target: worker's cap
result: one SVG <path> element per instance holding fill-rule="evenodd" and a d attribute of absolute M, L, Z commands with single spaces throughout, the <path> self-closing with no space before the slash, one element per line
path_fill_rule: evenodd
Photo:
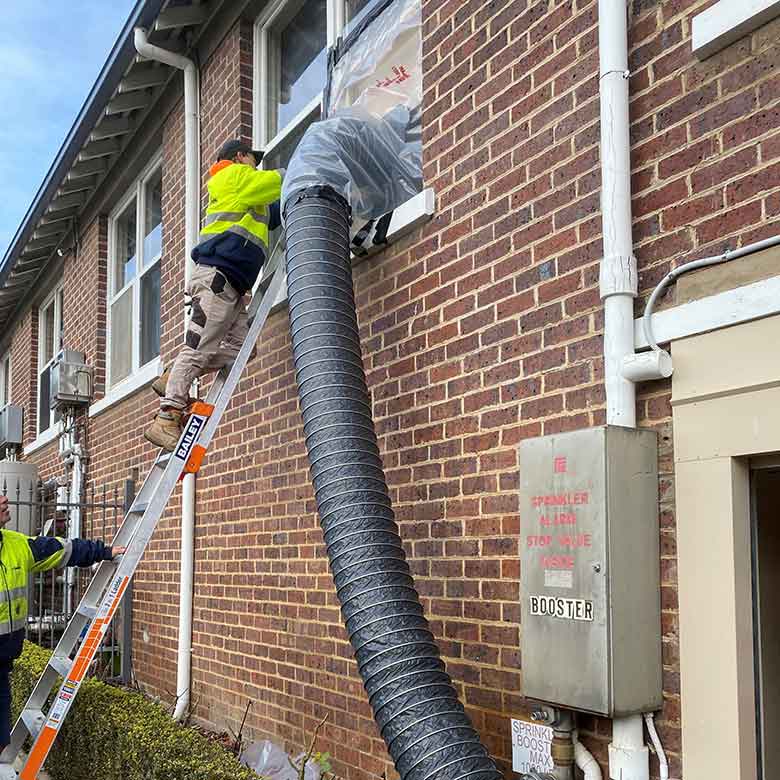
<path fill-rule="evenodd" d="M 258 163 L 262 160 L 264 154 L 263 151 L 251 149 L 251 146 L 237 139 L 228 141 L 220 148 L 218 155 L 218 161 L 225 160 L 233 160 L 237 154 L 242 153 L 247 154 L 251 153 L 255 158 Z"/>

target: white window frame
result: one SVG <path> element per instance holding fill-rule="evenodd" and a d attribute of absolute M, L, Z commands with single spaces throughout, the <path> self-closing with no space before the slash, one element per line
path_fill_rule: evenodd
<path fill-rule="evenodd" d="M 142 365 L 140 361 L 141 339 L 141 284 L 143 277 L 160 263 L 162 252 L 162 243 L 160 254 L 151 262 L 146 265 L 143 255 L 143 248 L 145 225 L 145 209 L 146 185 L 162 168 L 162 153 L 158 152 L 148 164 L 111 213 L 109 217 L 108 230 L 108 273 L 107 296 L 106 385 L 108 394 L 127 383 L 139 374 L 156 373 L 156 369 L 159 364 L 159 354 Z M 111 377 L 112 327 L 112 307 L 128 290 L 132 288 L 132 341 L 131 371 L 129 375 L 112 383 Z M 115 253 L 117 248 L 117 222 L 134 198 L 136 202 L 136 258 L 137 270 L 132 280 L 126 283 L 120 290 L 113 292 L 116 273 Z"/>
<path fill-rule="evenodd" d="M 303 123 L 316 119 L 320 113 L 322 100 L 322 90 L 285 126 L 272 133 L 270 127 L 272 101 L 269 67 L 271 48 L 269 41 L 270 29 L 290 3 L 301 0 L 272 0 L 254 24 L 254 49 L 253 146 L 264 150 L 266 157 L 270 157 Z M 349 21 L 348 0 L 326 0 L 326 27 L 327 31 L 326 46 L 331 48 L 345 30 Z"/>
<path fill-rule="evenodd" d="M 43 429 L 40 412 L 41 392 L 41 383 L 44 372 L 53 365 L 62 346 L 63 309 L 64 305 L 64 285 L 60 280 L 38 308 L 38 338 L 36 392 L 36 431 L 39 438 L 56 429 L 58 417 L 50 408 L 49 425 Z M 53 303 L 54 309 L 54 331 L 51 357 L 44 363 L 44 344 L 45 336 L 43 324 L 43 314 Z"/>
<path fill-rule="evenodd" d="M 11 403 L 12 387 L 12 375 L 11 352 L 8 350 L 0 356 L 0 409 Z"/>
<path fill-rule="evenodd" d="M 320 113 L 322 98 L 321 90 L 292 121 L 272 134 L 270 127 L 272 108 L 271 81 L 269 77 L 271 52 L 270 37 L 270 29 L 289 5 L 300 0 L 273 0 L 254 23 L 254 87 L 253 145 L 257 148 L 263 149 L 266 157 L 270 157 L 303 123 L 316 119 Z M 338 32 L 345 25 L 347 0 L 327 0 L 326 7 L 327 17 L 326 21 L 327 31 L 326 47 L 333 46 L 338 36 Z"/>

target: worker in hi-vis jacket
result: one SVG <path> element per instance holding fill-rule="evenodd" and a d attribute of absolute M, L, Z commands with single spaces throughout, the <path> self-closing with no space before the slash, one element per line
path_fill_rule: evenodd
<path fill-rule="evenodd" d="M 28 582 L 30 574 L 68 566 L 75 567 L 87 567 L 104 560 L 109 560 L 125 552 L 125 548 L 105 546 L 102 541 L 90 541 L 78 539 L 63 539 L 51 536 L 30 537 L 4 528 L 10 519 L 8 497 L 0 495 L 0 751 L 10 743 L 11 696 L 10 675 L 14 660 L 21 655 L 28 615 Z"/>
<path fill-rule="evenodd" d="M 256 170 L 264 154 L 237 140 L 232 140 L 223 145 L 211 170 L 208 183 L 209 201 L 199 242 L 192 252 L 192 259 L 196 264 L 186 290 L 191 302 L 191 316 L 185 336 L 185 342 L 174 361 L 151 386 L 161 398 L 160 410 L 144 435 L 148 441 L 169 451 L 174 449 L 181 434 L 190 386 L 196 378 L 233 363 L 248 333 L 247 294 L 254 287 L 268 255 L 269 232 L 280 225 L 279 205 L 284 170 Z"/>

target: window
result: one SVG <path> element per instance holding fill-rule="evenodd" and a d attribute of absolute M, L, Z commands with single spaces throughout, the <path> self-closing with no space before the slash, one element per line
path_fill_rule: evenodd
<path fill-rule="evenodd" d="M 266 151 L 265 166 L 271 169 L 285 167 L 308 126 L 320 117 L 320 105 L 327 72 L 327 47 L 332 45 L 347 23 L 354 24 L 381 0 L 275 0 L 256 24 L 255 64 L 257 91 L 255 102 L 255 143 Z"/>
<path fill-rule="evenodd" d="M 11 402 L 11 359 L 10 352 L 3 355 L 0 359 L 0 409 Z"/>
<path fill-rule="evenodd" d="M 109 299 L 108 303 L 109 329 L 108 365 L 109 387 L 113 386 L 130 376 L 159 356 L 160 344 L 160 262 L 162 246 L 162 170 L 157 160 L 131 189 L 111 218 L 109 228 Z"/>
<path fill-rule="evenodd" d="M 38 435 L 45 432 L 60 419 L 59 413 L 53 413 L 50 407 L 50 375 L 52 366 L 62 346 L 64 298 L 64 292 L 61 285 L 50 295 L 39 309 L 38 318 Z"/>

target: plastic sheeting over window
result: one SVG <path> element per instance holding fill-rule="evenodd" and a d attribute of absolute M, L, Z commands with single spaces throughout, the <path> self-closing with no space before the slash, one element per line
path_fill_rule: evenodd
<path fill-rule="evenodd" d="M 348 37 L 331 51 L 329 80 L 324 99 L 326 119 L 312 125 L 307 131 L 289 165 L 283 191 L 284 204 L 293 194 L 311 186 L 330 186 L 350 202 L 354 216 L 375 219 L 394 209 L 422 190 L 421 106 L 422 93 L 421 13 L 420 0 L 396 0 L 377 5 L 378 17 L 370 13 Z"/>

